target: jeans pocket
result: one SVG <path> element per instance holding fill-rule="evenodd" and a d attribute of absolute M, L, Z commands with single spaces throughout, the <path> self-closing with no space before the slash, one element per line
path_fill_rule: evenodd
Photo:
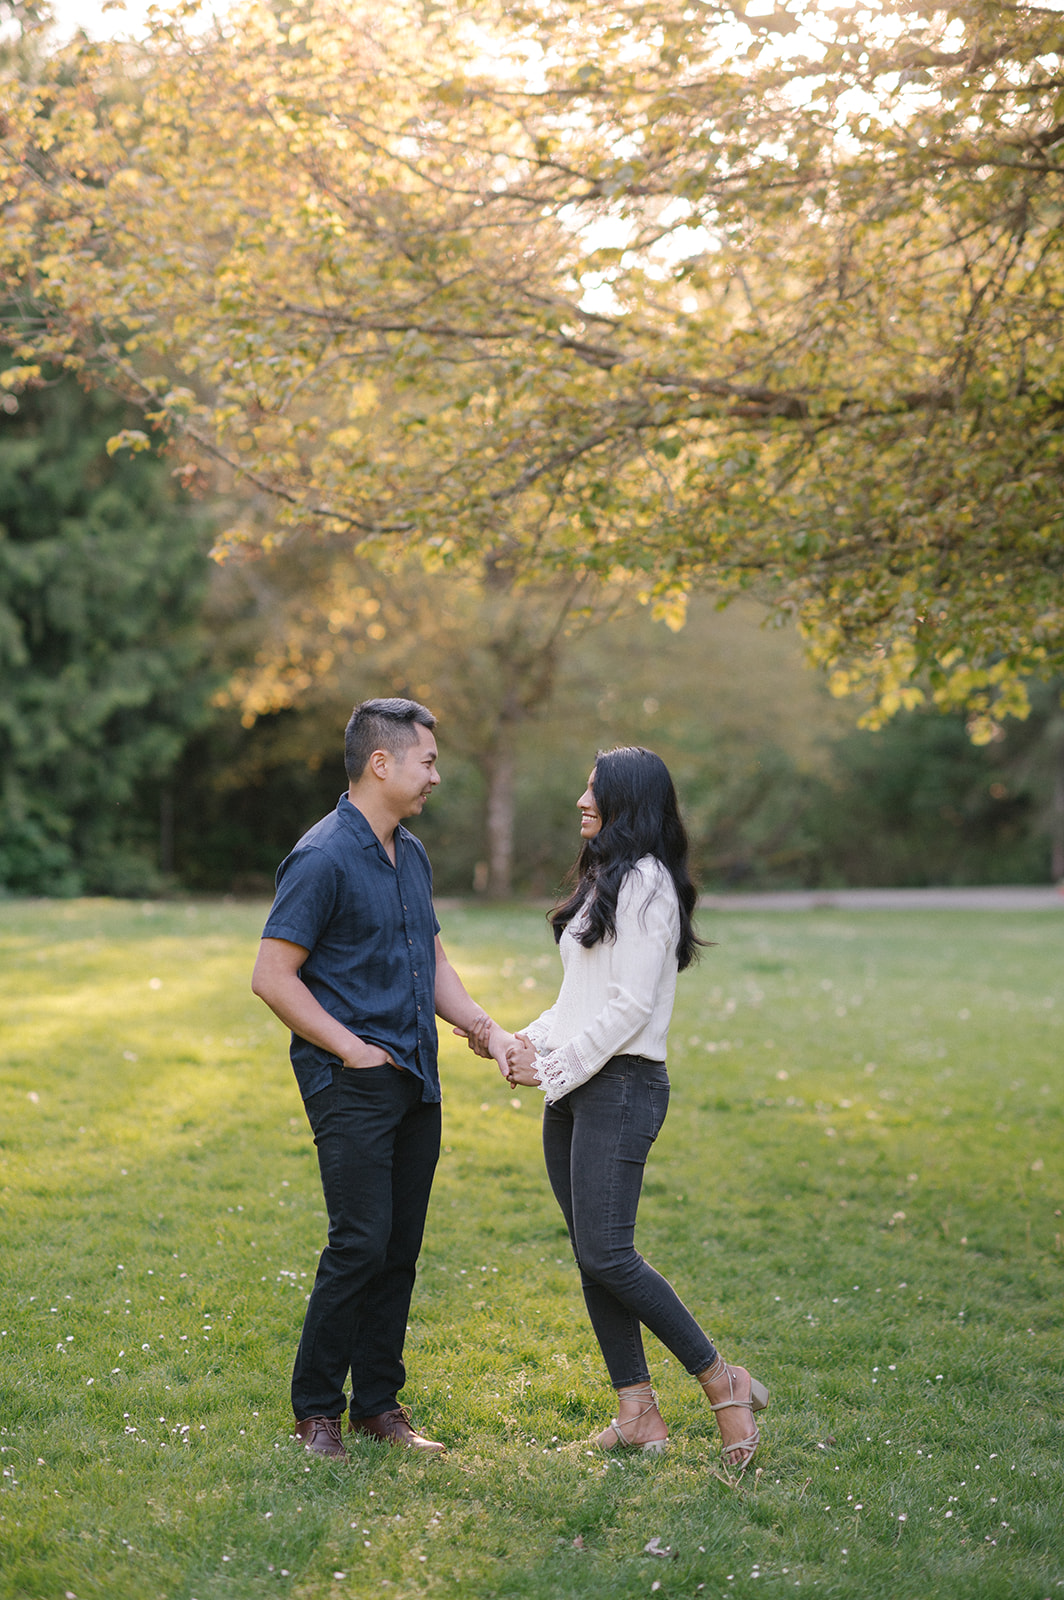
<path fill-rule="evenodd" d="M 651 1139 L 655 1140 L 666 1118 L 670 1095 L 670 1087 L 667 1080 L 648 1082 L 645 1086 L 650 1108 L 651 1124 Z"/>

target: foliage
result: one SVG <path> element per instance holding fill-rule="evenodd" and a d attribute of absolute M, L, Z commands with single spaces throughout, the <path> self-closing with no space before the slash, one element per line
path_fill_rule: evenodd
<path fill-rule="evenodd" d="M 879 733 L 852 733 L 834 746 L 828 779 L 806 786 L 806 809 L 795 831 L 807 850 L 798 870 L 808 884 L 857 883 L 882 886 L 1046 882 L 1059 878 L 1052 858 L 1060 822 L 1053 824 L 1052 797 L 1061 758 L 1059 720 L 1046 685 L 1034 689 L 1032 714 L 1024 723 L 1010 726 L 990 747 L 973 747 L 960 717 L 905 712 Z"/>
<path fill-rule="evenodd" d="M 690 585 L 758 586 L 799 620 L 837 692 L 869 691 L 878 720 L 922 701 L 965 712 L 974 738 L 989 739 L 1002 715 L 1026 713 L 1025 681 L 1062 663 L 1059 144 L 1062 17 L 1038 5 L 896 0 L 863 10 L 809 4 L 745 19 L 731 5 L 544 0 L 477 10 L 400 1 L 357 11 L 329 0 L 245 6 L 200 36 L 160 12 L 142 48 L 77 46 L 27 88 L 9 86 L 5 123 L 6 277 L 35 325 L 20 348 L 27 383 L 42 353 L 122 385 L 156 427 L 276 497 L 293 526 L 312 522 L 375 553 L 396 548 L 446 562 L 486 552 L 514 575 L 630 571 L 678 616 Z"/>
<path fill-rule="evenodd" d="M 159 460 L 108 459 L 104 443 L 127 414 L 112 398 L 85 396 L 69 377 L 8 403 L 0 413 L 0 652 L 4 686 L 0 723 L 0 885 L 15 892 L 72 894 L 85 889 L 134 894 L 159 884 L 160 793 L 189 732 L 202 720 L 208 691 L 198 619 L 206 585 L 208 536 L 203 519 L 176 495 Z"/>
<path fill-rule="evenodd" d="M 285 1056 L 284 1034 L 249 994 L 246 981 L 265 906 L 0 905 L 0 1075 L 7 1112 L 0 1154 L 4 1312 L 0 1321 L 2 1600 L 42 1593 L 139 1600 L 146 1594 L 317 1600 L 489 1596 L 632 1600 L 651 1591 L 759 1596 L 766 1586 L 829 1590 L 843 1600 L 963 1600 L 1050 1593 L 1059 1576 L 1059 1190 L 1061 918 L 1052 914 L 729 917 L 702 929 L 719 943 L 681 983 L 670 1059 L 674 1101 L 648 1170 L 639 1241 L 712 1327 L 726 1353 L 751 1364 L 771 1389 L 760 1472 L 735 1493 L 713 1476 L 714 1424 L 691 1383 L 651 1340 L 647 1349 L 675 1444 L 667 1458 L 607 1463 L 576 1446 L 609 1417 L 610 1397 L 539 1151 L 537 1095 L 515 1095 L 453 1040 L 445 1042 L 445 1141 L 412 1315 L 407 1398 L 452 1452 L 429 1466 L 365 1442 L 344 1471 L 305 1461 L 289 1440 L 288 1372 L 324 1225 L 313 1148 Z M 551 997 L 558 959 L 536 914 L 446 913 L 443 937 L 475 993 L 517 1025 Z M 675 1553 L 668 1560 L 645 1553 L 652 1538 Z"/>
<path fill-rule="evenodd" d="M 294 541 L 269 552 L 251 551 L 225 565 L 214 603 L 223 655 L 230 655 L 228 683 L 216 703 L 240 710 L 242 725 L 252 727 L 260 716 L 298 710 L 305 749 L 324 739 L 314 759 L 318 766 L 354 700 L 365 697 L 367 680 L 381 693 L 402 693 L 426 702 L 447 723 L 449 749 L 477 769 L 479 791 L 472 826 L 483 839 L 483 887 L 496 898 L 510 895 L 513 885 L 515 772 L 528 722 L 550 714 L 560 663 L 583 633 L 635 607 L 632 584 L 595 584 L 573 577 L 513 585 L 489 559 L 458 570 L 429 571 L 409 555 L 371 563 L 342 544 Z"/>
<path fill-rule="evenodd" d="M 413 574 L 393 594 L 371 573 L 360 605 L 338 605 L 330 633 L 326 606 L 297 582 L 286 603 L 280 580 L 295 564 L 259 562 L 226 566 L 210 612 L 212 636 L 239 646 L 244 602 L 251 606 L 250 643 L 261 639 L 265 662 L 238 679 L 232 707 L 188 749 L 178 783 L 187 798 L 175 832 L 181 882 L 194 887 L 267 891 L 277 863 L 302 831 L 334 804 L 343 783 L 339 734 L 354 701 L 373 694 L 411 692 L 439 713 L 442 785 L 415 826 L 430 850 L 439 892 L 464 894 L 490 886 L 484 819 L 489 772 L 482 758 L 500 708 L 503 680 L 486 625 L 518 610 L 506 594 L 487 604 L 465 584 L 445 575 L 427 582 Z M 702 850 L 722 821 L 719 795 L 708 826 L 702 796 L 751 763 L 762 746 L 780 744 L 801 770 L 826 764 L 828 742 L 853 723 L 803 667 L 792 630 L 762 627 L 763 613 L 741 601 L 723 613 L 698 600 L 688 626 L 677 634 L 652 621 L 646 609 L 584 632 L 577 617 L 553 672 L 545 672 L 514 747 L 514 892 L 550 896 L 575 857 L 575 799 L 582 791 L 597 749 L 635 740 L 661 749 L 675 772 Z M 532 593 L 517 623 L 527 636 L 547 598 Z M 249 728 L 238 726 L 237 707 L 251 704 L 261 713 Z M 288 642 L 284 649 L 261 629 L 271 618 Z M 298 695 L 298 712 L 285 704 Z"/>
<path fill-rule="evenodd" d="M 1035 687 L 1032 714 L 986 747 L 972 746 L 959 715 L 902 713 L 881 732 L 856 731 L 853 709 L 833 699 L 803 666 L 794 630 L 767 626 L 762 610 L 741 599 L 722 612 L 696 596 L 685 628 L 676 634 L 653 622 L 645 609 L 569 641 L 558 666 L 548 714 L 524 723 L 514 760 L 514 892 L 552 898 L 575 855 L 575 805 L 598 749 L 638 741 L 660 751 L 678 780 L 699 876 L 706 888 L 1045 881 L 1051 877 L 1052 794 L 1061 736 L 1055 686 Z M 302 709 L 264 712 L 249 729 L 230 708 L 189 746 L 175 782 L 185 800 L 176 827 L 177 869 L 184 885 L 203 889 L 269 892 L 276 865 L 302 831 L 332 806 L 344 785 L 339 733 L 355 699 L 410 689 L 439 711 L 442 785 L 415 826 L 431 853 L 439 893 L 460 896 L 485 885 L 484 773 L 474 761 L 459 699 L 471 667 L 458 627 L 451 657 L 437 649 L 433 619 L 416 608 L 394 638 L 344 642 L 307 623 L 307 661 L 335 648 L 329 668 L 315 667 Z M 463 603 L 443 577 L 432 588 L 440 617 L 461 620 Z M 211 629 L 224 638 L 218 616 L 240 613 L 232 588 Z M 227 587 L 235 578 L 259 575 L 260 565 L 223 571 Z M 372 619 L 394 621 L 384 607 Z"/>

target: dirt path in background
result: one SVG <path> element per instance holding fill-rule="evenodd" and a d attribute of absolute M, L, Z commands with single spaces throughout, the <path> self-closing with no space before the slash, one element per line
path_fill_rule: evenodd
<path fill-rule="evenodd" d="M 701 908 L 725 911 L 793 911 L 817 909 L 839 909 L 851 911 L 881 910 L 1064 911 L 1064 886 L 996 886 L 992 887 L 871 889 L 834 889 L 703 895 L 698 902 Z"/>

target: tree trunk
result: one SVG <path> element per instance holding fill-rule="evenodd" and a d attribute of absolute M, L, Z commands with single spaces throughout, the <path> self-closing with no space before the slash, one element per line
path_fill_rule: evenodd
<path fill-rule="evenodd" d="M 497 613 L 489 648 L 496 667 L 490 702 L 495 708 L 488 737 L 478 763 L 486 781 L 486 829 L 487 861 L 477 865 L 475 888 L 495 900 L 508 898 L 513 892 L 515 781 L 518 736 L 527 721 L 544 710 L 552 695 L 561 626 L 574 598 L 571 590 L 561 608 L 553 607 L 548 627 L 534 629 L 531 636 L 526 622 L 514 614 L 513 602 L 507 591 L 501 616 Z M 506 573 L 487 574 L 486 588 L 504 588 L 510 582 Z"/>
<path fill-rule="evenodd" d="M 485 764 L 487 784 L 486 828 L 487 836 L 487 868 L 486 893 L 491 899 L 508 898 L 512 891 L 512 878 L 514 823 L 514 791 L 515 755 L 512 740 L 500 729 L 500 737 L 496 747 L 489 755 Z"/>
<path fill-rule="evenodd" d="M 165 877 L 173 876 L 175 864 L 175 812 L 173 792 L 169 787 L 161 791 L 159 814 L 159 862 L 160 870 Z"/>

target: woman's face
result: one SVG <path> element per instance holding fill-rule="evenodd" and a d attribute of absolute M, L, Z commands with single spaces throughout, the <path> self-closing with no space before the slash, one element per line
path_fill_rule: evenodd
<path fill-rule="evenodd" d="M 587 787 L 577 803 L 581 814 L 580 830 L 581 838 L 587 840 L 595 837 L 601 830 L 602 820 L 594 799 L 593 788 L 595 773 L 594 769 L 589 777 Z"/>

